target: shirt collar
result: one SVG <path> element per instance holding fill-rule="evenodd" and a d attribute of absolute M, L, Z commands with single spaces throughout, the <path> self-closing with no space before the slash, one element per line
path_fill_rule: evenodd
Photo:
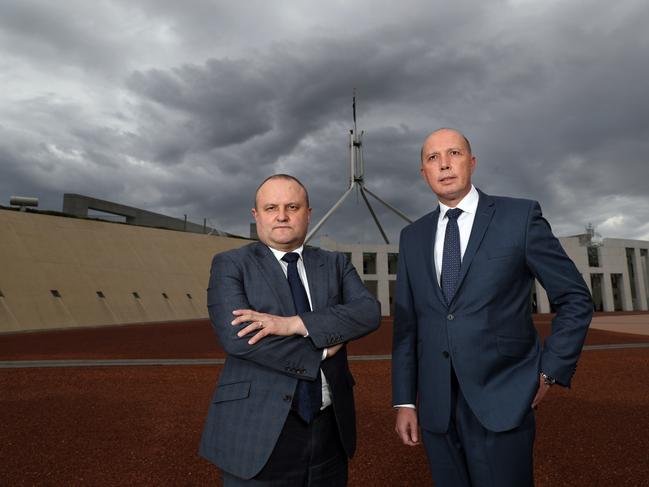
<path fill-rule="evenodd" d="M 281 261 L 282 257 L 289 252 L 287 252 L 275 249 L 269 246 L 270 247 L 268 247 L 278 261 Z M 290 252 L 297 253 L 300 257 L 301 260 L 304 247 L 304 245 L 302 245 L 297 248 Z"/>
<path fill-rule="evenodd" d="M 456 207 L 460 209 L 464 212 L 474 214 L 477 212 L 477 208 L 479 199 L 479 194 L 474 185 L 472 185 L 470 190 L 468 194 L 460 201 Z M 451 207 L 439 202 L 440 210 L 440 220 L 445 217 L 446 213 Z"/>

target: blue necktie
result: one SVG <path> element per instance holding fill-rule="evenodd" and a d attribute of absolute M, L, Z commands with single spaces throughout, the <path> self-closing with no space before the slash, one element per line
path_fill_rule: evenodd
<path fill-rule="evenodd" d="M 298 414 L 306 423 L 310 423 L 321 408 L 322 402 L 322 382 L 319 369 L 315 381 L 299 380 L 296 389 L 294 397 L 293 406 Z M 298 273 L 297 264 L 299 257 L 298 253 L 292 252 L 284 255 L 281 259 L 288 263 L 287 275 L 297 315 L 311 310 L 306 291 Z"/>
<path fill-rule="evenodd" d="M 442 288 L 447 304 L 450 304 L 456 291 L 460 272 L 461 262 L 461 252 L 459 230 L 457 219 L 463 211 L 458 208 L 447 210 L 446 215 L 448 219 L 445 235 L 443 250 L 441 280 Z"/>

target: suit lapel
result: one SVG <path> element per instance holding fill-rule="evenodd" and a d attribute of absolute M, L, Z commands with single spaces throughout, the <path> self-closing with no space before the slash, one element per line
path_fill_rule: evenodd
<path fill-rule="evenodd" d="M 478 190 L 480 197 L 468 244 L 462 261 L 457 288 L 454 299 L 459 294 L 462 283 L 467 273 L 473 259 L 482 241 L 494 213 L 494 203 L 493 199 L 484 193 Z"/>
<path fill-rule="evenodd" d="M 327 280 L 325 262 L 320 252 L 316 249 L 305 246 L 303 252 L 303 259 L 307 277 L 310 296 L 313 310 L 324 309 L 327 305 Z"/>
<path fill-rule="evenodd" d="M 436 235 L 440 211 L 439 205 L 436 210 L 429 214 L 429 220 L 423 227 L 423 235 L 421 241 L 421 249 L 422 255 L 420 261 L 424 263 L 429 275 L 430 279 L 434 284 L 433 286 L 438 300 L 443 304 L 445 304 L 445 300 L 437 278 L 436 266 L 434 256 Z"/>
<path fill-rule="evenodd" d="M 275 295 L 285 316 L 291 316 L 295 314 L 295 310 L 293 300 L 288 281 L 281 267 L 281 265 L 267 246 L 262 243 L 255 244 L 255 252 L 258 258 L 256 261 L 259 267 L 261 275 L 267 282 L 268 286 Z"/>

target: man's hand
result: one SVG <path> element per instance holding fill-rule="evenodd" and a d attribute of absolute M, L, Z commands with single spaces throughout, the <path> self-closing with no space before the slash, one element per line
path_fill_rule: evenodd
<path fill-rule="evenodd" d="M 343 347 L 344 343 L 340 343 L 338 344 L 327 348 L 327 356 L 326 358 L 328 359 L 332 357 Z"/>
<path fill-rule="evenodd" d="M 551 387 L 551 385 L 545 383 L 542 373 L 539 378 L 539 387 L 535 396 L 532 403 L 532 409 L 536 409 L 547 393 Z"/>
<path fill-rule="evenodd" d="M 268 335 L 275 335 L 284 336 L 297 335 L 306 336 L 308 332 L 301 318 L 298 316 L 285 317 L 262 313 L 253 310 L 246 309 L 242 310 L 234 310 L 233 313 L 236 317 L 230 324 L 236 326 L 246 322 L 252 322 L 240 330 L 236 335 L 240 337 L 256 332 L 249 340 L 248 344 L 253 345 L 263 338 Z"/>
<path fill-rule="evenodd" d="M 415 446 L 420 444 L 419 437 L 419 432 L 417 414 L 415 408 L 403 407 L 398 407 L 397 412 L 395 430 L 403 443 L 409 446 Z"/>

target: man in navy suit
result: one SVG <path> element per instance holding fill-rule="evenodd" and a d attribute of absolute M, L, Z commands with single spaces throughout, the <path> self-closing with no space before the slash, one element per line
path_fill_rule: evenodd
<path fill-rule="evenodd" d="M 421 174 L 439 200 L 438 208 L 402 230 L 400 243 L 393 338 L 393 404 L 397 411 L 395 430 L 404 444 L 413 446 L 420 443 L 420 430 L 436 487 L 524 487 L 533 485 L 533 444 L 535 433 L 534 411 L 554 383 L 568 388 L 584 342 L 593 308 L 589 290 L 572 261 L 568 258 L 535 201 L 486 195 L 470 183 L 477 163 L 466 136 L 455 130 L 439 129 L 427 137 L 421 150 Z M 551 333 L 542 347 L 532 321 L 530 298 L 535 277 L 543 285 L 556 312 Z"/>
<path fill-rule="evenodd" d="M 306 189 L 295 177 L 279 174 L 266 179 L 257 189 L 253 211 L 260 241 L 214 256 L 208 290 L 208 310 L 213 327 L 227 355 L 209 410 L 200 445 L 200 454 L 221 468 L 225 486 L 337 487 L 347 485 L 347 459 L 353 455 L 356 442 L 353 378 L 349 369 L 345 344 L 376 329 L 380 321 L 379 303 L 364 286 L 356 271 L 343 254 L 303 246 L 311 213 Z"/>

